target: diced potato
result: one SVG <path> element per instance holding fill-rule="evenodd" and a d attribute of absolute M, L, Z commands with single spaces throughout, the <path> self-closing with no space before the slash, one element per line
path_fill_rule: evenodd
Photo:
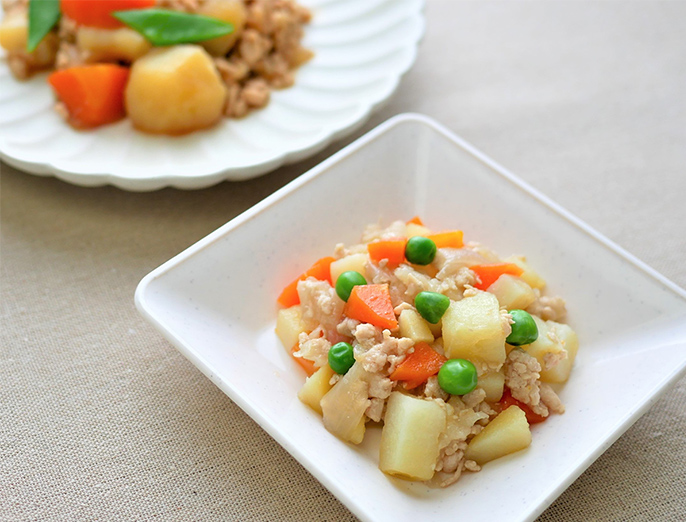
<path fill-rule="evenodd" d="M 532 288 L 542 289 L 546 286 L 546 282 L 538 273 L 534 271 L 526 261 L 525 256 L 511 256 L 504 261 L 514 263 L 524 270 L 520 277 L 524 281 Z"/>
<path fill-rule="evenodd" d="M 507 274 L 503 274 L 492 284 L 488 287 L 488 291 L 496 296 L 501 306 L 508 310 L 517 309 L 524 309 L 533 303 L 536 298 L 534 291 L 527 283 L 520 278 Z"/>
<path fill-rule="evenodd" d="M 201 44 L 208 52 L 214 56 L 224 56 L 231 50 L 243 31 L 247 16 L 247 11 L 243 0 L 207 0 L 199 5 L 198 14 L 212 17 L 230 23 L 234 26 L 234 31 L 227 35 L 202 42 Z"/>
<path fill-rule="evenodd" d="M 531 444 L 532 437 L 525 413 L 518 406 L 510 406 L 493 419 L 482 431 L 471 440 L 465 454 L 467 459 L 476 461 L 480 465 L 501 457 L 526 448 Z"/>
<path fill-rule="evenodd" d="M 483 389 L 486 393 L 486 401 L 493 403 L 499 401 L 502 397 L 504 389 L 505 376 L 502 370 L 497 372 L 488 372 L 478 377 L 477 387 Z"/>
<path fill-rule="evenodd" d="M 324 395 L 330 391 L 332 387 L 329 382 L 335 373 L 328 364 L 319 369 L 314 374 L 307 378 L 304 384 L 298 394 L 298 398 L 304 403 L 321 415 L 322 413 L 320 402 Z"/>
<path fill-rule="evenodd" d="M 425 321 L 417 311 L 413 309 L 407 309 L 402 311 L 398 319 L 400 336 L 412 339 L 415 343 L 420 342 L 432 343 L 435 339 L 427 321 Z"/>
<path fill-rule="evenodd" d="M 76 41 L 79 48 L 87 52 L 87 60 L 91 62 L 112 61 L 121 61 L 132 62 L 146 54 L 153 47 L 141 34 L 129 28 L 105 29 L 83 26 L 77 28 Z"/>
<path fill-rule="evenodd" d="M 125 93 L 126 108 L 129 116 L 136 127 L 144 131 L 155 133 L 180 134 L 207 127 L 217 122 L 222 116 L 226 95 L 226 89 L 211 58 L 202 47 L 195 45 L 181 45 L 156 49 L 134 62 Z"/>
<path fill-rule="evenodd" d="M 346 256 L 331 263 L 330 270 L 331 277 L 334 287 L 340 274 L 347 271 L 356 271 L 365 276 L 365 266 L 369 261 L 369 255 L 366 253 L 359 253 Z"/>
<path fill-rule="evenodd" d="M 16 8 L 6 12 L 4 17 L 0 23 L 0 46 L 7 50 L 11 54 L 23 56 L 26 67 L 26 76 L 38 70 L 50 67 L 54 63 L 59 43 L 57 35 L 53 32 L 48 33 L 38 45 L 34 51 L 29 53 L 26 49 L 28 36 L 28 22 L 26 10 Z"/>
<path fill-rule="evenodd" d="M 488 292 L 478 292 L 476 295 L 451 303 L 442 320 L 442 327 L 445 355 L 449 358 L 461 358 L 469 360 L 478 366 L 482 364 L 497 365 L 505 362 L 505 340 L 506 336 L 501 323 L 500 306 L 496 297 Z"/>
<path fill-rule="evenodd" d="M 19 9 L 14 9 L 6 13 L 0 24 L 0 45 L 9 52 L 21 52 L 26 51 L 28 28 L 28 21 L 26 11 Z"/>
<path fill-rule="evenodd" d="M 435 339 L 440 338 L 442 335 L 442 328 L 443 322 L 441 318 L 438 323 L 434 324 L 427 322 L 426 323 L 431 331 Z"/>
<path fill-rule="evenodd" d="M 434 469 L 439 453 L 439 436 L 446 428 L 446 412 L 437 402 L 423 399 L 398 392 L 393 392 L 388 400 L 380 446 L 380 462 L 379 467 L 383 472 L 405 480 L 428 480 L 434 475 Z"/>
<path fill-rule="evenodd" d="M 320 402 L 323 416 L 323 423 L 327 430 L 342 440 L 355 444 L 362 442 L 365 433 L 364 422 L 364 414 L 369 404 L 368 394 L 369 386 L 368 381 L 369 375 L 357 361 L 350 369 L 333 387 L 330 391 L 323 396 Z"/>
<path fill-rule="evenodd" d="M 431 234 L 431 230 L 426 227 L 422 225 L 419 225 L 415 223 L 408 223 L 406 226 L 406 234 L 408 238 L 416 236 L 426 236 Z"/>
<path fill-rule="evenodd" d="M 302 321 L 302 311 L 300 305 L 296 305 L 289 308 L 281 309 L 277 312 L 276 333 L 285 348 L 289 351 L 298 342 L 299 334 L 306 331 L 305 327 Z"/>
<path fill-rule="evenodd" d="M 541 373 L 541 381 L 552 383 L 563 383 L 567 381 L 571 372 L 579 347 L 578 339 L 576 334 L 571 327 L 565 324 L 558 323 L 551 321 L 546 321 L 548 328 L 553 334 L 560 341 L 559 346 L 567 352 L 567 358 L 561 361 L 549 370 L 543 370 Z M 523 348 L 529 348 L 533 345 L 531 345 Z"/>

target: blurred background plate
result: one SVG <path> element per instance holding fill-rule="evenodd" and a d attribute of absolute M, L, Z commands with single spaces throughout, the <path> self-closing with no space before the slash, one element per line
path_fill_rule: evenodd
<path fill-rule="evenodd" d="M 180 137 L 154 136 L 135 131 L 127 120 L 92 131 L 80 132 L 69 127 L 52 109 L 54 98 L 43 73 L 24 83 L 15 80 L 10 73 L 3 54 L 0 64 L 0 158 L 9 164 L 29 173 L 54 176 L 71 183 L 86 186 L 114 185 L 125 190 L 146 191 L 169 186 L 185 189 L 203 188 L 225 180 L 249 179 L 315 154 L 331 142 L 355 130 L 393 94 L 402 76 L 414 63 L 418 43 L 424 31 L 423 0 L 299 0 L 313 11 L 313 20 L 306 28 L 304 45 L 315 52 L 314 58 L 298 70 L 293 88 L 273 92 L 269 106 L 241 120 L 224 120 L 214 128 Z"/>

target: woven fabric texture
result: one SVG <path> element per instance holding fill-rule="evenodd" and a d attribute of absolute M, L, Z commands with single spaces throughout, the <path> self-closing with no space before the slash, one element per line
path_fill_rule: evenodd
<path fill-rule="evenodd" d="M 389 104 L 354 135 L 313 158 L 257 179 L 190 192 L 167 189 L 141 195 L 110 188 L 79 188 L 54 179 L 29 176 L 3 164 L 0 187 L 0 521 L 57 520 L 157 520 L 352 521 L 356 518 L 275 442 L 141 318 L 132 304 L 135 287 L 145 274 L 383 120 L 399 112 L 413 111 L 431 115 L 681 286 L 686 287 L 686 44 L 683 29 L 686 1 L 474 2 L 427 0 L 427 32 L 416 63 Z M 683 520 L 686 504 L 686 382 L 683 378 L 541 515 L 540 521 L 612 521 Z"/>

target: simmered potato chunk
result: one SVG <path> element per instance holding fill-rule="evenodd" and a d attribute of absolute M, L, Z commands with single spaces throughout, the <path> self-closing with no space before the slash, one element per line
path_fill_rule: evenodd
<path fill-rule="evenodd" d="M 536 297 L 532 288 L 524 281 L 518 277 L 506 274 L 499 277 L 494 283 L 489 286 L 488 291 L 496 296 L 500 304 L 500 306 L 508 310 L 515 309 L 524 309 L 533 303 Z"/>
<path fill-rule="evenodd" d="M 427 400 L 393 391 L 388 401 L 380 447 L 380 461 L 379 468 L 385 473 L 407 480 L 428 480 L 434 475 L 434 469 L 439 453 L 439 437 L 446 427 L 446 411 L 434 401 Z"/>
<path fill-rule="evenodd" d="M 276 333 L 285 348 L 290 349 L 298 342 L 299 334 L 307 331 L 302 321 L 302 313 L 300 305 L 296 305 L 289 308 L 281 309 L 277 313 Z"/>
<path fill-rule="evenodd" d="M 445 355 L 449 358 L 460 358 L 467 359 L 476 364 L 481 363 L 496 365 L 504 363 L 506 357 L 505 348 L 505 333 L 501 322 L 500 307 L 497 299 L 494 295 L 487 292 L 479 292 L 477 295 L 465 298 L 460 301 L 452 302 L 442 319 L 442 326 Z"/>
<path fill-rule="evenodd" d="M 49 67 L 53 65 L 59 44 L 57 35 L 53 32 L 47 34 L 33 52 L 26 51 L 28 35 L 28 22 L 26 10 L 16 8 L 7 12 L 0 23 L 0 44 L 10 55 L 21 56 L 25 69 L 19 75 L 22 79 L 29 76 L 34 72 Z M 14 74 L 18 72 L 13 69 Z"/>
<path fill-rule="evenodd" d="M 127 112 L 134 125 L 141 130 L 154 133 L 181 134 L 213 125 L 221 118 L 226 98 L 226 90 L 211 58 L 202 47 L 195 45 L 181 45 L 172 47 L 156 49 L 134 62 L 125 94 Z"/>
<path fill-rule="evenodd" d="M 243 0 L 207 0 L 199 5 L 198 14 L 215 18 L 230 23 L 234 26 L 234 31 L 230 34 L 202 42 L 201 44 L 208 52 L 214 56 L 225 56 L 234 45 L 242 33 L 247 16 L 247 12 Z"/>
<path fill-rule="evenodd" d="M 413 309 L 406 309 L 401 312 L 398 319 L 399 325 L 399 332 L 402 337 L 406 337 L 412 339 L 415 343 L 420 342 L 432 343 L 434 340 L 434 336 L 427 321 L 423 319 L 419 313 Z"/>
<path fill-rule="evenodd" d="M 87 58 L 89 62 L 112 61 L 121 61 L 132 62 L 146 54 L 153 47 L 141 34 L 129 28 L 109 29 L 104 29 L 82 26 L 77 29 L 76 39 L 78 47 L 87 52 Z"/>
<path fill-rule="evenodd" d="M 318 369 L 314 374 L 307 378 L 304 384 L 298 394 L 298 398 L 304 403 L 321 415 L 322 409 L 320 402 L 324 395 L 330 391 L 333 386 L 328 383 L 335 373 L 328 364 Z"/>
<path fill-rule="evenodd" d="M 470 441 L 465 455 L 467 459 L 476 461 L 479 465 L 526 448 L 531 444 L 531 434 L 525 413 L 518 406 L 511 406 L 499 414 L 477 435 Z"/>
<path fill-rule="evenodd" d="M 339 276 L 346 271 L 356 271 L 364 276 L 365 272 L 365 267 L 369 260 L 369 255 L 366 253 L 360 253 L 358 254 L 352 254 L 332 262 L 330 268 L 331 279 L 334 287 Z"/>

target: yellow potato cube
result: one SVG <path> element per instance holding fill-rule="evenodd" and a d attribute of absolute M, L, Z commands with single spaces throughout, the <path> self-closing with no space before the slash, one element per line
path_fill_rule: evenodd
<path fill-rule="evenodd" d="M 527 448 L 531 443 L 532 438 L 528 422 L 523 411 L 518 406 L 510 406 L 493 419 L 483 430 L 471 440 L 465 454 L 467 459 L 476 461 L 480 465 L 501 457 Z"/>
<path fill-rule="evenodd" d="M 226 96 L 226 89 L 211 58 L 203 48 L 197 45 L 180 45 L 155 49 L 133 63 L 125 94 L 127 112 L 134 125 L 141 130 L 153 133 L 181 134 L 213 125 L 222 117 Z"/>
<path fill-rule="evenodd" d="M 207 0 L 199 5 L 198 14 L 215 18 L 230 23 L 234 26 L 234 31 L 227 35 L 202 42 L 201 44 L 212 56 L 224 56 L 231 50 L 243 31 L 247 16 L 247 11 L 243 0 Z"/>
<path fill-rule="evenodd" d="M 305 327 L 302 321 L 302 313 L 300 305 L 296 305 L 289 308 L 279 310 L 277 314 L 276 333 L 285 348 L 290 351 L 294 345 L 298 343 L 299 334 L 306 331 Z"/>
<path fill-rule="evenodd" d="M 153 47 L 141 34 L 129 28 L 109 29 L 103 29 L 84 26 L 77 28 L 76 39 L 78 47 L 87 52 L 87 60 L 91 62 L 112 61 L 120 61 L 132 62 L 146 54 Z"/>
<path fill-rule="evenodd" d="M 434 336 L 427 321 L 425 321 L 417 311 L 413 309 L 407 309 L 402 311 L 398 319 L 400 336 L 412 339 L 415 343 L 420 342 L 432 343 L 434 340 Z"/>
<path fill-rule="evenodd" d="M 344 376 L 320 400 L 324 425 L 329 432 L 346 442 L 358 444 L 362 441 L 365 433 L 364 420 L 364 414 L 370 402 L 368 398 L 369 386 L 368 382 L 369 376 L 360 363 L 356 362 Z"/>
<path fill-rule="evenodd" d="M 331 263 L 330 270 L 331 277 L 334 287 L 338 278 L 343 272 L 350 271 L 356 271 L 365 276 L 365 267 L 369 260 L 369 255 L 366 253 L 359 253 L 346 256 Z"/>
<path fill-rule="evenodd" d="M 534 291 L 525 281 L 518 277 L 507 274 L 503 274 L 492 284 L 488 288 L 488 292 L 494 294 L 502 307 L 508 310 L 517 309 L 524 309 L 533 303 L 536 298 Z"/>
<path fill-rule="evenodd" d="M 503 364 L 506 358 L 505 347 L 505 332 L 502 325 L 500 311 L 500 306 L 496 297 L 488 292 L 479 292 L 474 296 L 465 298 L 456 302 L 451 302 L 450 306 L 442 318 L 442 327 L 445 355 L 449 358 L 461 358 L 469 360 L 478 366 L 482 364 L 495 365 Z"/>
<path fill-rule="evenodd" d="M 14 9 L 6 13 L 0 25 L 0 45 L 9 52 L 25 52 L 27 43 L 28 27 L 27 13 L 23 10 L 19 9 Z"/>
<path fill-rule="evenodd" d="M 416 236 L 422 236 L 426 237 L 432 233 L 430 229 L 422 225 L 419 225 L 415 223 L 408 223 L 406 226 L 406 234 L 408 238 Z"/>
<path fill-rule="evenodd" d="M 433 476 L 435 466 L 439 453 L 439 436 L 446 428 L 446 411 L 434 401 L 426 400 L 394 391 L 388 400 L 380 446 L 380 462 L 379 467 L 383 472 L 405 480 L 428 480 Z"/>
<path fill-rule="evenodd" d="M 488 372 L 478 377 L 477 388 L 482 388 L 486 393 L 486 401 L 493 403 L 498 402 L 503 396 L 505 376 L 502 370 L 495 372 Z"/>
<path fill-rule="evenodd" d="M 305 404 L 321 415 L 322 413 L 320 402 L 324 395 L 330 391 L 332 386 L 329 382 L 335 373 L 328 364 L 317 370 L 314 374 L 307 378 L 304 384 L 298 394 L 298 398 Z"/>
<path fill-rule="evenodd" d="M 525 256 L 511 256 L 504 261 L 514 263 L 524 270 L 520 277 L 524 281 L 532 288 L 542 289 L 546 286 L 546 282 L 537 272 L 533 270 L 527 262 Z"/>
<path fill-rule="evenodd" d="M 559 346 L 567 353 L 567 357 L 549 370 L 543 370 L 541 373 L 541 381 L 552 383 L 563 383 L 567 381 L 569 377 L 578 351 L 579 345 L 577 336 L 573 329 L 567 325 L 551 321 L 547 321 L 548 328 L 559 341 Z"/>

